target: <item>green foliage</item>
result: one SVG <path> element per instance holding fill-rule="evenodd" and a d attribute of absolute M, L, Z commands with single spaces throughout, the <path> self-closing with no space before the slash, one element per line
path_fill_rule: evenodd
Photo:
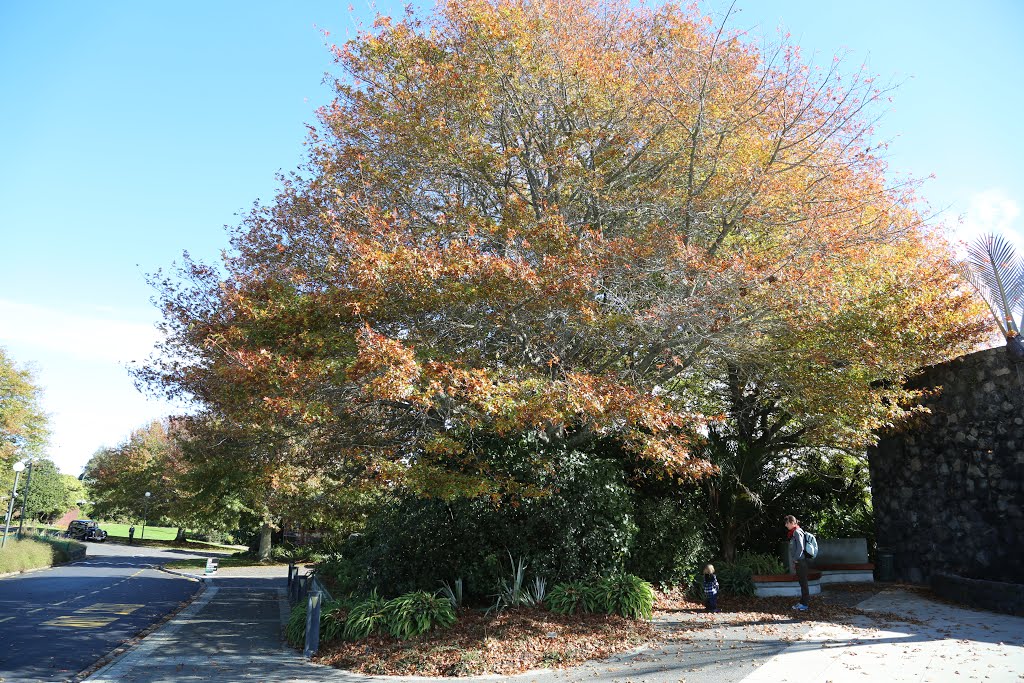
<path fill-rule="evenodd" d="M 296 647 L 300 647 L 304 645 L 308 609 L 308 605 L 306 601 L 300 601 L 291 610 L 285 631 L 285 635 L 287 642 Z"/>
<path fill-rule="evenodd" d="M 464 600 L 463 582 L 462 578 L 457 578 L 452 585 L 445 581 L 443 582 L 441 591 L 443 596 L 447 599 L 454 609 L 462 608 Z"/>
<path fill-rule="evenodd" d="M 654 594 L 651 584 L 638 577 L 630 574 L 622 574 L 603 579 L 598 585 L 598 589 L 600 597 L 600 606 L 608 613 L 615 613 L 628 618 L 651 620 L 653 612 Z"/>
<path fill-rule="evenodd" d="M 336 600 L 322 603 L 320 615 L 320 639 L 321 643 L 333 642 L 343 637 L 348 612 L 347 605 L 344 601 Z M 287 642 L 296 647 L 304 646 L 307 622 L 308 608 L 308 601 L 304 600 L 295 605 L 290 612 L 289 619 L 285 629 L 285 635 Z"/>
<path fill-rule="evenodd" d="M 604 578 L 565 582 L 555 585 L 547 596 L 546 605 L 553 612 L 563 614 L 572 614 L 580 612 L 602 612 L 610 614 L 619 614 L 628 618 L 639 619 L 652 619 L 654 596 L 653 587 L 641 578 L 631 574 L 620 574 Z"/>
<path fill-rule="evenodd" d="M 511 565 L 511 575 L 500 577 L 498 584 L 498 591 L 496 595 L 496 601 L 491 610 L 499 612 L 507 608 L 523 606 L 532 606 L 538 601 L 526 585 L 526 565 L 524 559 L 520 558 L 517 562 L 513 560 L 510 553 L 509 558 Z"/>
<path fill-rule="evenodd" d="M 372 591 L 369 597 L 363 601 L 356 604 L 350 609 L 343 632 L 345 638 L 349 640 L 359 640 L 381 631 L 387 626 L 387 601 L 380 597 L 376 591 Z"/>
<path fill-rule="evenodd" d="M 348 609 L 344 602 L 340 601 L 332 601 L 330 602 L 325 602 L 322 608 L 321 613 L 320 638 L 322 643 L 327 643 L 339 640 L 343 638 L 348 614 Z"/>
<path fill-rule="evenodd" d="M 68 550 L 82 547 L 80 543 L 58 539 L 53 539 L 46 537 L 25 537 L 19 540 L 9 535 L 4 548 L 0 552 L 0 574 L 18 572 L 47 567 L 69 560 Z"/>
<path fill-rule="evenodd" d="M 755 575 L 768 575 L 785 573 L 785 569 L 781 560 L 778 556 L 772 554 L 764 553 L 741 552 L 737 556 L 735 564 L 747 568 Z"/>
<path fill-rule="evenodd" d="M 720 562 L 715 565 L 721 594 L 740 596 L 748 596 L 756 594 L 752 576 L 757 575 L 769 575 L 785 573 L 785 568 L 781 560 L 775 555 L 763 553 L 742 552 L 737 554 L 735 562 Z M 696 573 L 692 578 L 689 591 L 690 595 L 697 599 L 704 600 L 703 573 Z"/>
<path fill-rule="evenodd" d="M 638 494 L 636 502 L 636 523 L 638 528 L 626 566 L 629 571 L 652 583 L 659 584 L 674 584 L 686 582 L 687 577 L 704 558 L 713 555 L 714 551 L 709 549 L 707 520 L 697 496 L 673 490 L 662 495 L 652 494 Z"/>
<path fill-rule="evenodd" d="M 423 634 L 435 627 L 447 628 L 456 622 L 455 612 L 447 599 L 422 591 L 417 591 L 400 596 L 387 602 L 384 608 L 384 617 L 388 630 L 394 637 L 404 640 Z"/>
<path fill-rule="evenodd" d="M 548 609 L 558 614 L 573 614 L 579 612 L 592 612 L 597 611 L 599 600 L 599 593 L 592 583 L 584 581 L 569 581 L 555 585 L 548 594 L 545 603 Z"/>
<path fill-rule="evenodd" d="M 353 590 L 377 588 L 388 594 L 399 594 L 413 590 L 433 590 L 451 576 L 463 577 L 466 601 L 481 606 L 492 598 L 502 578 L 507 576 L 507 557 L 512 556 L 529 563 L 531 573 L 556 582 L 621 571 L 636 534 L 632 499 L 620 462 L 574 451 L 564 454 L 557 468 L 516 472 L 517 477 L 538 489 L 535 493 L 505 493 L 495 498 L 424 499 L 411 495 L 393 500 L 371 515 L 361 536 L 344 544 L 345 561 L 334 561 L 327 570 Z M 508 446 L 510 459 L 521 446 Z"/>
<path fill-rule="evenodd" d="M 41 455 L 45 448 L 49 435 L 48 419 L 40 404 L 42 392 L 30 370 L 18 367 L 5 349 L 0 346 L 0 490 L 9 490 L 14 477 L 11 467 L 17 460 Z"/>
<path fill-rule="evenodd" d="M 320 576 L 326 578 L 334 594 L 353 594 L 362 589 L 366 583 L 366 568 L 362 563 L 358 562 L 344 552 L 339 551 L 322 557 L 317 565 L 317 571 Z"/>

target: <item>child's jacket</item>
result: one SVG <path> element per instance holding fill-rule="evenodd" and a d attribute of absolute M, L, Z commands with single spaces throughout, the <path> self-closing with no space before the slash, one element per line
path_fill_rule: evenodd
<path fill-rule="evenodd" d="M 704 574 L 704 590 L 706 595 L 717 595 L 719 588 L 719 584 L 716 575 L 712 573 L 712 574 Z"/>

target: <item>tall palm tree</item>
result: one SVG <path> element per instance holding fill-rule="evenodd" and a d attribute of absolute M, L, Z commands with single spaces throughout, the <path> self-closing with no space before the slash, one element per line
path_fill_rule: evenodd
<path fill-rule="evenodd" d="M 1010 242 L 1000 235 L 986 233 L 968 246 L 968 259 L 960 263 L 960 271 L 975 288 L 986 302 L 1007 342 L 1007 350 L 1014 358 L 1024 358 L 1024 343 L 1021 339 L 1020 330 L 1014 315 L 1019 309 L 1024 315 L 1024 261 Z"/>

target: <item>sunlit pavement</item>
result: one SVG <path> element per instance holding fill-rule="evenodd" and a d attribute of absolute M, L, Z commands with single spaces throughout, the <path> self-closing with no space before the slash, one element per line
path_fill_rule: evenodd
<path fill-rule="evenodd" d="M 0 652 L 0 680 L 7 682 L 68 680 L 167 615 L 193 596 L 199 587 L 199 583 L 155 569 L 160 563 L 193 556 L 187 552 L 99 543 L 87 543 L 87 558 L 75 563 L 0 579 L 0 630 L 4 645 Z"/>
<path fill-rule="evenodd" d="M 730 625 L 726 615 L 680 614 L 660 617 L 659 629 L 685 631 L 685 636 L 651 648 L 565 670 L 536 671 L 521 675 L 433 680 L 537 682 L 754 683 L 862 683 L 875 680 L 935 682 L 966 680 L 1020 683 L 1024 668 L 1024 618 L 978 611 L 938 602 L 897 588 L 878 594 L 858 606 L 876 614 L 876 618 L 862 617 L 849 626 L 806 620 L 795 615 L 792 621 Z M 281 627 L 287 613 L 284 567 L 222 568 L 196 601 L 123 657 L 89 678 L 90 683 L 146 683 L 247 681 L 320 683 L 329 681 L 409 683 L 431 679 L 412 677 L 369 677 L 310 664 L 280 641 Z M 702 628 L 691 629 L 695 620 Z"/>

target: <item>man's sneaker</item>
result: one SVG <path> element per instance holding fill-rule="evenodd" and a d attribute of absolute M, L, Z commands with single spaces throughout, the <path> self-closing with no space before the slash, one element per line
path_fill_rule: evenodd
<path fill-rule="evenodd" d="M 800 611 L 806 611 L 808 610 L 808 606 L 802 603 L 798 603 L 792 607 L 793 610 Z"/>

